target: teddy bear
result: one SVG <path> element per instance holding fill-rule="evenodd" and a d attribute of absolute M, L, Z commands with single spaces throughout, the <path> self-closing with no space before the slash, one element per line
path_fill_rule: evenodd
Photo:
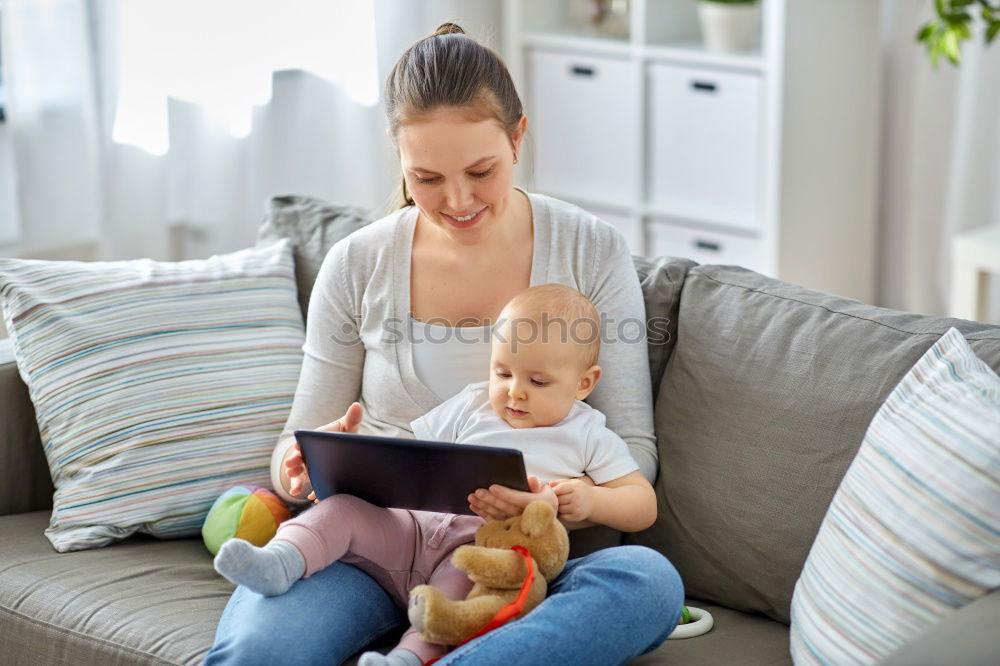
<path fill-rule="evenodd" d="M 526 578 L 528 557 L 513 548 L 518 545 L 529 553 L 536 574 L 528 592 L 523 608 L 510 619 L 520 618 L 540 603 L 546 596 L 548 583 L 561 573 L 568 559 L 569 543 L 567 531 L 557 518 L 555 509 L 547 502 L 535 501 L 528 505 L 521 515 L 502 520 L 488 520 L 476 532 L 475 545 L 461 545 L 452 556 L 452 564 L 467 573 L 474 585 L 465 600 L 452 600 L 430 585 L 419 585 L 410 592 L 408 619 L 425 641 L 435 644 L 452 646 L 464 643 L 483 629 L 500 610 L 518 598 Z"/>

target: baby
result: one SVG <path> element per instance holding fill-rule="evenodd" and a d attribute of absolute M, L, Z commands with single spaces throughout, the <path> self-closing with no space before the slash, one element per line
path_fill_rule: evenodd
<path fill-rule="evenodd" d="M 520 292 L 504 308 L 492 339 L 489 381 L 472 384 L 410 424 L 416 437 L 422 439 L 508 447 L 522 450 L 533 494 L 557 507 L 560 519 L 570 527 L 601 523 L 623 531 L 638 531 L 651 525 L 657 516 L 654 490 L 639 471 L 624 441 L 605 426 L 605 416 L 582 401 L 592 392 L 603 372 L 597 363 L 600 345 L 600 323 L 595 307 L 578 290 L 550 283 Z M 334 495 L 280 526 L 274 538 L 262 549 L 237 538 L 224 543 L 215 560 L 215 569 L 232 582 L 264 595 L 284 594 L 299 578 L 307 577 L 339 560 L 356 566 L 375 578 L 404 610 L 411 588 L 424 583 L 436 586 L 452 599 L 463 599 L 473 585 L 464 572 L 451 565 L 450 556 L 458 546 L 474 542 L 474 535 L 484 518 L 498 513 L 494 493 L 482 488 L 468 498 L 475 516 L 380 508 L 349 495 Z M 417 664 L 443 655 L 448 649 L 424 642 L 411 626 L 388 656 L 373 652 L 362 655 L 361 666 Z M 289 477 L 297 487 L 307 474 L 299 454 L 285 461 Z"/>

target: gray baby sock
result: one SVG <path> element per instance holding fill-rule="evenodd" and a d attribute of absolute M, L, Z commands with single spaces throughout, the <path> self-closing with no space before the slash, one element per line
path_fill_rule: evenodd
<path fill-rule="evenodd" d="M 260 548 L 242 539 L 232 538 L 223 544 L 214 560 L 214 566 L 217 572 L 235 584 L 244 586 L 254 592 L 267 596 L 276 596 L 284 593 L 305 574 L 305 561 L 298 548 L 291 543 L 279 540 L 272 540 L 265 547 Z"/>
<path fill-rule="evenodd" d="M 421 666 L 423 662 L 421 658 L 416 654 L 409 650 L 401 648 L 395 648 L 389 654 L 385 655 L 378 652 L 367 652 L 361 655 L 359 659 L 358 666 Z"/>

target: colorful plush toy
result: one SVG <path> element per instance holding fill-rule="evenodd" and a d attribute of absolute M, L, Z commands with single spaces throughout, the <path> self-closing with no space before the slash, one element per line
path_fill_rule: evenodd
<path fill-rule="evenodd" d="M 541 603 L 547 592 L 547 582 L 553 580 L 564 568 L 569 552 L 568 535 L 552 506 L 537 500 L 529 505 L 521 515 L 504 520 L 487 521 L 476 533 L 475 545 L 460 546 L 451 557 L 455 566 L 467 572 L 474 585 L 465 600 L 450 600 L 436 588 L 426 585 L 417 586 L 411 591 L 408 616 L 411 623 L 427 642 L 443 645 L 459 645 L 509 620 L 519 618 Z"/>
<path fill-rule="evenodd" d="M 246 540 L 257 546 L 263 546 L 275 535 L 278 525 L 290 517 L 290 512 L 283 502 L 269 490 L 253 486 L 238 486 L 230 489 L 218 497 L 211 508 L 202 527 L 202 534 L 205 545 L 214 556 L 223 543 L 234 537 Z"/>

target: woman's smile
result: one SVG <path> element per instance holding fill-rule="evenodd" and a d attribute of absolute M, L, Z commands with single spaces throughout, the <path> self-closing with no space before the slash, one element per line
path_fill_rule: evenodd
<path fill-rule="evenodd" d="M 483 208 L 469 215 L 463 216 L 456 216 L 446 213 L 442 213 L 443 217 L 454 227 L 460 229 L 465 229 L 474 226 L 484 215 L 488 207 L 483 207 Z"/>

